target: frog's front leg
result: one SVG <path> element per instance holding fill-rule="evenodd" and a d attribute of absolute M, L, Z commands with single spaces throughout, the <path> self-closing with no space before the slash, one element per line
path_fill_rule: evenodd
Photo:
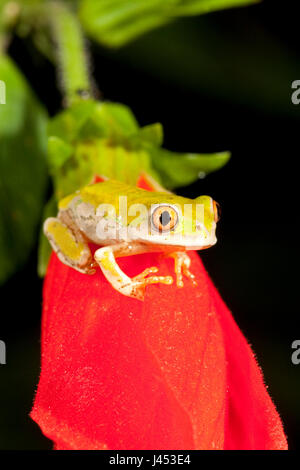
<path fill-rule="evenodd" d="M 44 232 L 48 239 L 53 249 L 56 253 L 60 261 L 82 273 L 89 274 L 95 274 L 94 262 L 87 242 L 81 233 L 65 213 L 64 217 L 52 218 L 47 218 L 44 224 Z"/>
<path fill-rule="evenodd" d="M 178 251 L 167 254 L 166 256 L 174 258 L 175 265 L 176 283 L 178 287 L 183 287 L 184 283 L 183 282 L 183 276 L 185 276 L 191 280 L 194 285 L 196 285 L 195 275 L 191 273 L 192 272 L 188 269 L 190 268 L 191 260 L 187 253 L 184 251 Z"/>
<path fill-rule="evenodd" d="M 116 257 L 132 255 L 149 251 L 145 245 L 139 244 L 134 244 L 120 243 L 120 244 L 102 247 L 95 252 L 94 257 L 101 269 L 104 275 L 113 287 L 123 295 L 135 298 L 140 300 L 144 300 L 144 295 L 145 287 L 150 284 L 162 283 L 165 284 L 172 284 L 173 280 L 172 276 L 154 276 L 146 277 L 150 274 L 157 273 L 158 269 L 157 267 L 152 267 L 148 268 L 140 274 L 132 278 L 126 275 L 120 268 L 116 261 Z"/>

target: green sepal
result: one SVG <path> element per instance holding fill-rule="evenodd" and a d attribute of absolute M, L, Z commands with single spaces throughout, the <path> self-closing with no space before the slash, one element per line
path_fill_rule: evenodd
<path fill-rule="evenodd" d="M 230 157 L 228 151 L 209 155 L 188 153 L 184 154 L 174 153 L 161 148 L 163 141 L 163 129 L 161 124 L 157 123 L 140 128 L 134 116 L 128 107 L 117 103 L 101 103 L 90 100 L 88 102 L 78 103 L 54 118 L 49 127 L 49 163 L 54 182 L 55 193 L 58 200 L 83 186 L 92 182 L 95 175 L 102 175 L 135 185 L 141 172 L 147 172 L 167 188 L 171 189 L 189 184 L 226 164 Z"/>
<path fill-rule="evenodd" d="M 57 214 L 57 202 L 55 196 L 52 196 L 45 206 L 43 212 L 42 220 L 42 224 L 40 230 L 39 238 L 38 255 L 38 264 L 37 269 L 39 277 L 44 277 L 46 273 L 49 260 L 52 250 L 49 242 L 43 232 L 43 224 L 45 220 L 49 217 L 55 217 Z"/>
<path fill-rule="evenodd" d="M 104 102 L 103 103 L 92 100 L 83 100 L 74 104 L 69 108 L 61 112 L 50 121 L 48 128 L 48 135 L 58 137 L 67 142 L 72 143 L 76 140 L 81 139 L 86 139 L 94 137 L 110 137 L 127 136 L 138 131 L 139 127 L 133 114 L 127 106 L 117 103 Z"/>
<path fill-rule="evenodd" d="M 48 135 L 58 137 L 63 140 L 67 142 L 72 143 L 77 137 L 80 131 L 93 112 L 94 112 L 97 105 L 97 103 L 92 100 L 82 100 L 77 102 L 67 109 L 61 112 L 52 118 L 48 125 Z"/>
<path fill-rule="evenodd" d="M 153 124 L 141 127 L 137 133 L 130 136 L 130 143 L 142 146 L 149 144 L 156 147 L 160 147 L 163 143 L 163 126 L 159 123 L 155 123 Z"/>
<path fill-rule="evenodd" d="M 185 154 L 171 152 L 163 149 L 159 149 L 151 152 L 153 166 L 160 176 L 163 184 L 166 188 L 171 189 L 188 185 L 194 182 L 199 178 L 203 178 L 208 174 L 222 168 L 229 160 L 231 156 L 230 152 L 223 152 L 208 154 L 184 153 Z"/>
<path fill-rule="evenodd" d="M 56 169 L 62 167 L 68 159 L 72 156 L 73 152 L 73 147 L 69 144 L 60 138 L 55 136 L 50 136 L 48 139 L 48 159 L 50 171 L 55 172 Z"/>

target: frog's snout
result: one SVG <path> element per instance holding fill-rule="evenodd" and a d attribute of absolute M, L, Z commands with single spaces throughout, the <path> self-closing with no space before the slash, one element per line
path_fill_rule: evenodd
<path fill-rule="evenodd" d="M 220 220 L 221 214 L 221 209 L 219 203 L 217 203 L 214 199 L 213 202 L 213 207 L 214 217 L 214 221 L 217 222 Z"/>

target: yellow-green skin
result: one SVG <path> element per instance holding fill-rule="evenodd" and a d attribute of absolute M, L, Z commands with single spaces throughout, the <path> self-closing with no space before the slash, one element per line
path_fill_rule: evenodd
<path fill-rule="evenodd" d="M 175 269 L 178 287 L 183 286 L 182 273 L 194 281 L 194 277 L 189 271 L 190 260 L 185 251 L 189 250 L 204 249 L 216 243 L 215 231 L 217 219 L 216 205 L 210 196 L 201 196 L 193 200 L 169 193 L 156 184 L 158 191 L 150 192 L 118 181 L 108 180 L 103 182 L 89 185 L 66 197 L 59 202 L 59 210 L 57 218 L 47 219 L 44 226 L 45 233 L 61 261 L 81 272 L 93 274 L 96 262 L 112 286 L 122 294 L 143 300 L 145 285 L 158 282 L 168 284 L 172 283 L 172 278 L 157 276 L 146 277 L 150 273 L 156 272 L 158 268 L 152 268 L 136 278 L 131 279 L 122 272 L 116 262 L 115 257 L 141 253 L 162 251 L 175 258 Z M 160 206 L 167 206 L 173 208 L 177 214 L 177 222 L 173 229 L 163 232 L 156 230 L 153 224 L 153 211 Z M 88 245 L 90 241 L 102 247 L 95 252 L 93 259 Z"/>

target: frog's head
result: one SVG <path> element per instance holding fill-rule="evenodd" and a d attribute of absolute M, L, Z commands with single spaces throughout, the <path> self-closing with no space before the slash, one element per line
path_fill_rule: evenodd
<path fill-rule="evenodd" d="M 219 218 L 218 204 L 209 196 L 201 196 L 193 200 L 169 194 L 162 197 L 154 199 L 147 209 L 147 214 L 142 215 L 136 219 L 134 223 L 138 225 L 139 229 L 132 238 L 138 239 L 143 242 L 168 246 L 182 247 L 188 250 L 194 250 L 208 248 L 216 243 L 216 224 Z"/>

